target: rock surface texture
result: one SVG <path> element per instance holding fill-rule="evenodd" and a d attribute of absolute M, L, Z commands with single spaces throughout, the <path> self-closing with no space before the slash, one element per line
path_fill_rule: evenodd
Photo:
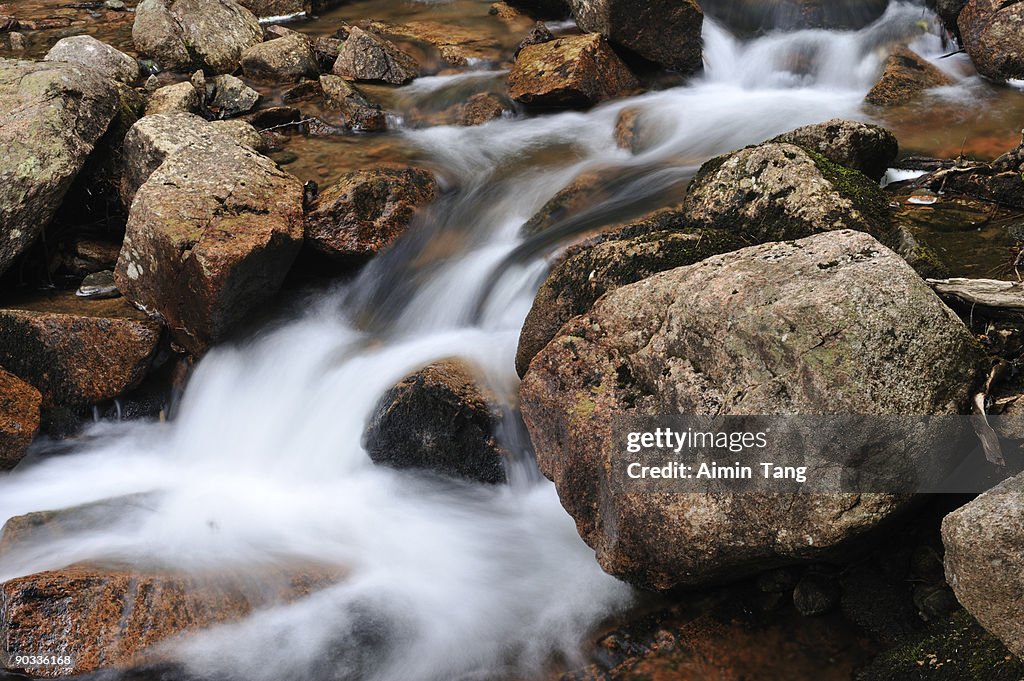
<path fill-rule="evenodd" d="M 51 62 L 77 63 L 94 69 L 109 78 L 131 85 L 139 79 L 140 69 L 135 59 L 87 34 L 60 39 L 49 51 L 43 60 Z"/>
<path fill-rule="evenodd" d="M 419 75 L 419 66 L 414 58 L 383 37 L 356 27 L 352 27 L 347 38 L 341 48 L 332 70 L 335 75 L 361 81 L 380 82 L 396 85 L 408 83 Z"/>
<path fill-rule="evenodd" d="M 511 98 L 524 104 L 546 107 L 584 107 L 628 94 L 638 87 L 638 82 L 628 68 L 599 34 L 577 35 L 525 47 L 519 54 L 508 77 Z"/>
<path fill-rule="evenodd" d="M 909 49 L 901 48 L 892 53 L 886 60 L 883 72 L 879 80 L 864 98 L 868 103 L 883 106 L 890 106 L 905 103 L 913 100 L 926 90 L 937 87 L 952 85 L 955 81 L 939 69 Z"/>
<path fill-rule="evenodd" d="M 820 123 L 801 127 L 778 136 L 770 141 L 797 145 L 818 153 L 833 163 L 861 172 L 872 180 L 879 181 L 897 157 L 899 149 L 896 137 L 888 130 L 876 125 L 840 119 L 834 119 Z"/>
<path fill-rule="evenodd" d="M 0 472 L 12 468 L 23 458 L 27 448 L 33 439 L 39 427 L 41 399 L 39 391 L 16 376 L 0 369 Z"/>
<path fill-rule="evenodd" d="M 1000 81 L 1015 78 L 1024 78 L 1024 41 L 1020 40 L 1024 32 L 1024 6 L 1020 3 L 1001 0 L 969 0 L 959 15 L 957 21 L 963 44 L 978 71 L 986 77 Z"/>

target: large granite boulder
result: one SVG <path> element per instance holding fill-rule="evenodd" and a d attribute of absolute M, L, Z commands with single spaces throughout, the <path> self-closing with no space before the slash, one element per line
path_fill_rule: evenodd
<path fill-rule="evenodd" d="M 966 405 L 982 354 L 967 328 L 900 257 L 864 233 L 842 230 L 791 241 L 751 247 L 657 274 L 604 295 L 587 313 L 568 322 L 532 362 L 521 384 L 522 409 L 541 470 L 555 482 L 561 501 L 606 571 L 637 584 L 661 589 L 731 579 L 793 561 L 826 558 L 905 508 L 910 496 L 888 492 L 775 493 L 762 491 L 673 494 L 654 493 L 617 483 L 623 450 L 612 425 L 622 418 L 670 415 L 831 414 L 955 414 Z M 917 445 L 899 453 L 928 470 L 950 466 L 950 461 L 933 461 L 934 448 Z M 876 437 L 871 423 L 865 433 L 844 433 L 848 437 Z M 888 456 L 881 448 L 871 456 Z"/>
<path fill-rule="evenodd" d="M 79 172 L 119 112 L 120 102 L 117 85 L 93 69 L 82 65 L 57 62 L 25 62 L 0 59 L 0 145 L 3 149 L 0 162 L 0 272 L 6 271 L 17 256 L 36 240 L 53 217 Z"/>
<path fill-rule="evenodd" d="M 288 82 L 299 81 L 305 78 L 315 78 L 319 76 L 319 65 L 311 42 L 305 35 L 296 32 L 248 47 L 241 55 L 242 70 L 247 77 L 257 80 L 271 82 Z"/>
<path fill-rule="evenodd" d="M 75 63 L 90 67 L 110 78 L 132 86 L 140 77 L 140 69 L 135 59 L 124 53 L 88 35 L 81 35 L 60 39 L 47 53 L 44 60 L 50 62 L 58 62 Z"/>
<path fill-rule="evenodd" d="M 985 76 L 998 81 L 1024 78 L 1024 41 L 1020 40 L 1024 32 L 1024 7 L 1022 3 L 1002 0 L 969 0 L 959 15 L 957 21 L 963 45 L 978 71 Z"/>
<path fill-rule="evenodd" d="M 347 38 L 341 48 L 331 71 L 336 75 L 360 81 L 380 82 L 395 85 L 401 85 L 409 82 L 419 75 L 419 66 L 414 57 L 403 51 L 390 41 L 372 32 L 352 27 Z"/>
<path fill-rule="evenodd" d="M 879 181 L 897 157 L 899 149 L 896 137 L 888 130 L 877 125 L 841 119 L 832 119 L 825 122 L 804 126 L 775 137 L 771 141 L 798 145 L 822 155 L 830 161 L 844 167 L 861 172 L 872 180 Z"/>

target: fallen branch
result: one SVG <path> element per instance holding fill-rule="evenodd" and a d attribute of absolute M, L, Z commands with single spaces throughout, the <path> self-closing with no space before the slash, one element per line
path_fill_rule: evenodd
<path fill-rule="evenodd" d="M 1003 311 L 1024 313 L 1024 283 L 987 279 L 949 278 L 951 279 L 927 279 L 926 281 L 938 295 L 955 298 L 965 303 Z"/>

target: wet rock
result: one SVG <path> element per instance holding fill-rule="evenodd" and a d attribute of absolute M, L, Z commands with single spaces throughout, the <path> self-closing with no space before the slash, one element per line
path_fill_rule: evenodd
<path fill-rule="evenodd" d="M 74 275 L 83 276 L 96 272 L 113 268 L 116 262 L 120 248 L 120 243 L 83 238 L 79 238 L 70 244 L 68 251 L 64 254 L 63 263 L 65 270 Z"/>
<path fill-rule="evenodd" d="M 324 91 L 319 80 L 305 80 L 284 90 L 281 95 L 281 99 L 284 104 L 291 104 L 299 102 L 319 100 L 324 97 Z"/>
<path fill-rule="evenodd" d="M 58 62 L 27 62 L 0 60 L 0 145 L 4 150 L 0 160 L 0 225 L 0 272 L 6 271 L 16 257 L 35 241 L 52 218 L 87 159 L 120 111 L 119 93 L 114 83 L 88 67 Z"/>
<path fill-rule="evenodd" d="M 503 418 L 496 397 L 478 384 L 470 367 L 457 360 L 445 360 L 431 365 L 405 378 L 380 400 L 364 435 L 364 446 L 373 462 L 399 468 L 426 469 L 443 475 L 487 483 L 505 482 L 503 459 L 506 453 L 495 438 Z"/>
<path fill-rule="evenodd" d="M 890 0 L 792 0 L 769 2 L 762 0 L 709 0 L 702 4 L 708 16 L 713 17 L 736 33 L 747 36 L 774 30 L 790 31 L 814 28 L 837 30 L 861 29 L 884 15 Z"/>
<path fill-rule="evenodd" d="M 83 298 L 98 299 L 103 299 L 120 297 L 120 293 L 117 288 L 112 270 L 106 270 L 90 274 L 84 278 L 75 295 Z"/>
<path fill-rule="evenodd" d="M 157 89 L 150 97 L 146 106 L 146 115 L 184 112 L 189 113 L 199 113 L 202 108 L 205 93 L 201 94 L 191 83 L 186 81 Z"/>
<path fill-rule="evenodd" d="M 824 571 L 811 569 L 800 578 L 793 591 L 793 601 L 795 609 L 803 616 L 816 616 L 825 614 L 836 608 L 840 600 L 840 589 L 835 577 Z"/>
<path fill-rule="evenodd" d="M 873 180 L 880 181 L 886 171 L 894 162 L 898 153 L 898 143 L 894 135 L 886 129 L 875 125 L 839 119 L 833 119 L 825 122 L 801 127 L 774 138 L 772 142 L 794 144 L 818 153 L 833 163 L 861 172 Z"/>
<path fill-rule="evenodd" d="M 947 30 L 959 38 L 959 29 L 957 24 L 960 13 L 967 4 L 967 0 L 929 0 L 928 5 L 932 7 L 942 20 Z"/>
<path fill-rule="evenodd" d="M 315 39 L 313 46 L 318 62 L 322 71 L 330 71 L 335 63 L 339 55 L 344 42 L 342 39 L 330 36 L 322 36 Z"/>
<path fill-rule="evenodd" d="M 1024 32 L 1024 7 L 1018 2 L 999 0 L 969 0 L 958 16 L 957 22 L 963 44 L 979 73 L 994 80 L 1005 80 L 1015 78 L 1024 78 L 1024 43 L 1020 40 Z"/>
<path fill-rule="evenodd" d="M 604 236 L 593 243 L 571 250 L 570 255 L 553 269 L 539 290 L 521 331 L 516 356 L 516 367 L 520 376 L 525 375 L 532 359 L 551 341 L 567 321 L 590 310 L 595 301 L 609 291 L 642 280 L 656 273 L 695 263 L 707 257 L 738 249 L 748 245 L 732 233 L 718 230 L 688 230 L 683 226 L 665 227 L 639 232 L 631 226 Z"/>
<path fill-rule="evenodd" d="M 311 10 L 311 0 L 238 0 L 240 4 L 260 18 L 280 17 L 291 16 Z"/>
<path fill-rule="evenodd" d="M 686 74 L 697 72 L 702 69 L 702 38 L 703 12 L 696 0 L 658 0 L 639 6 L 629 0 L 569 0 L 573 15 L 581 31 L 601 33 L 614 44 L 651 61 Z"/>
<path fill-rule="evenodd" d="M 202 354 L 209 345 L 223 339 L 247 314 L 265 303 L 277 293 L 302 241 L 303 191 L 301 181 L 279 170 L 272 161 L 225 135 L 202 132 L 195 138 L 174 149 L 174 143 L 162 147 L 158 130 L 147 140 L 143 134 L 128 136 L 149 152 L 132 177 L 145 177 L 145 170 L 156 166 L 135 194 L 115 275 L 119 290 L 132 302 L 162 317 L 176 342 L 194 355 Z M 146 117 L 138 125 L 156 118 Z"/>
<path fill-rule="evenodd" d="M 35 387 L 41 393 L 44 407 L 62 406 L 75 409 L 114 398 L 136 386 L 148 371 L 161 335 L 160 325 L 123 300 L 83 300 L 71 292 L 54 292 L 29 299 L 0 309 L 0 365 Z"/>
<path fill-rule="evenodd" d="M 990 163 L 970 161 L 961 159 L 954 164 L 947 164 L 918 179 L 916 184 L 919 188 L 944 193 L 958 193 L 975 200 L 987 201 L 1011 208 L 1024 209 L 1024 183 L 1021 179 L 1024 168 L 1024 142 L 1021 145 Z"/>
<path fill-rule="evenodd" d="M 644 147 L 641 141 L 643 135 L 640 121 L 642 114 L 642 110 L 636 107 L 628 107 L 621 110 L 617 117 L 614 132 L 616 144 L 619 148 L 626 149 L 634 153 L 639 153 Z"/>
<path fill-rule="evenodd" d="M 27 48 L 25 35 L 16 31 L 12 31 L 7 34 L 9 49 L 13 52 L 22 52 Z"/>
<path fill-rule="evenodd" d="M 324 74 L 320 78 L 320 84 L 327 107 L 340 111 L 342 125 L 351 129 L 368 132 L 375 131 L 383 131 L 386 127 L 386 117 L 380 106 L 369 101 L 358 89 L 343 78 L 337 76 Z"/>
<path fill-rule="evenodd" d="M 44 61 L 75 63 L 90 67 L 110 78 L 132 86 L 140 77 L 140 69 L 135 59 L 104 43 L 88 35 L 81 35 L 61 39 L 51 48 L 45 57 Z"/>
<path fill-rule="evenodd" d="M 1024 475 L 1005 482 L 947 516 L 942 522 L 942 535 L 946 550 L 945 559 L 946 578 L 960 602 L 987 630 L 996 636 L 1016 655 L 1024 657 L 1024 603 L 1020 597 L 1024 590 Z"/>
<path fill-rule="evenodd" d="M 499 95 L 492 93 L 477 93 L 459 106 L 457 124 L 465 126 L 472 126 L 482 124 L 492 120 L 500 119 L 512 111 L 511 103 Z"/>
<path fill-rule="evenodd" d="M 521 385 L 522 410 L 541 470 L 554 481 L 563 505 L 607 572 L 634 583 L 661 589 L 738 577 L 796 561 L 822 559 L 904 509 L 909 497 L 891 494 L 770 494 L 764 493 L 654 494 L 625 490 L 611 480 L 618 447 L 611 425 L 617 417 L 654 415 L 956 413 L 966 404 L 982 353 L 967 329 L 901 258 L 864 233 L 843 230 L 797 240 L 751 247 L 664 272 L 607 293 L 585 314 L 571 320 L 532 361 Z M 904 452 L 922 466 L 942 468 L 929 445 Z"/>
<path fill-rule="evenodd" d="M 783 143 L 765 143 L 713 159 L 704 164 L 691 184 L 684 206 L 684 216 L 696 226 L 733 230 L 759 243 L 799 238 L 827 230 L 852 229 L 868 232 L 888 244 L 893 244 L 889 222 L 888 201 L 878 185 L 861 173 L 842 167 L 805 148 Z"/>
<path fill-rule="evenodd" d="M 911 101 L 926 90 L 937 87 L 953 85 L 953 79 L 909 49 L 901 48 L 893 52 L 886 60 L 883 72 L 879 80 L 868 93 L 865 99 L 868 103 L 881 106 L 890 106 Z"/>
<path fill-rule="evenodd" d="M 242 70 L 247 77 L 257 80 L 271 82 L 287 82 L 298 81 L 304 78 L 316 78 L 319 74 L 319 65 L 310 40 L 300 32 L 291 34 L 248 47 L 241 55 Z"/>
<path fill-rule="evenodd" d="M 568 37 L 525 47 L 518 56 L 508 77 L 511 98 L 527 105 L 549 107 L 587 107 L 609 99 L 627 95 L 639 87 L 635 77 L 602 37 L 595 34 Z"/>
<path fill-rule="evenodd" d="M 506 57 L 503 51 L 493 40 L 481 35 L 479 31 L 448 22 L 415 20 L 398 24 L 380 21 L 373 21 L 364 25 L 365 30 L 380 36 L 386 36 L 390 39 L 408 43 L 419 43 L 433 47 L 447 64 L 454 66 L 468 66 L 476 61 L 498 63 Z"/>
<path fill-rule="evenodd" d="M 538 19 L 563 19 L 569 17 L 570 13 L 569 3 L 565 0 L 510 0 L 506 3 L 513 8 L 524 12 Z"/>
<path fill-rule="evenodd" d="M 321 192 L 306 218 L 305 236 L 308 246 L 320 253 L 340 261 L 356 264 L 363 262 L 390 245 L 409 227 L 418 207 L 433 201 L 437 194 L 437 185 L 432 173 L 423 169 L 408 167 L 379 167 L 349 173 L 337 183 Z"/>
<path fill-rule="evenodd" d="M 247 85 L 240 79 L 231 75 L 220 75 L 206 80 L 206 106 L 213 113 L 222 118 L 226 118 L 242 114 L 251 111 L 260 99 L 259 93 Z"/>
<path fill-rule="evenodd" d="M 41 398 L 40 392 L 32 386 L 0 368 L 0 471 L 10 470 L 23 458 L 39 427 Z"/>
<path fill-rule="evenodd" d="M 556 38 L 547 27 L 544 22 L 538 21 L 530 30 L 526 37 L 519 43 L 515 52 L 514 56 L 518 57 L 519 53 L 525 48 L 531 45 L 537 45 L 552 41 Z"/>
<path fill-rule="evenodd" d="M 0 655 L 0 665 L 10 668 L 22 666 L 14 664 L 13 657 L 50 649 L 59 640 L 60 651 L 73 659 L 70 674 L 83 674 L 103 669 L 122 669 L 139 664 L 150 649 L 173 636 L 244 618 L 256 609 L 289 603 L 327 586 L 342 576 L 327 569 L 267 569 L 264 574 L 254 575 L 248 583 L 228 575 L 188 574 L 168 570 L 77 564 L 66 568 L 12 579 L 0 585 L 0 631 L 7 645 Z M 34 677 L 62 677 L 61 667 L 47 666 L 27 669 Z"/>
<path fill-rule="evenodd" d="M 414 58 L 400 49 L 393 43 L 379 36 L 352 26 L 348 38 L 342 45 L 332 70 L 335 75 L 360 81 L 381 82 L 401 86 L 419 76 L 419 66 Z"/>
<path fill-rule="evenodd" d="M 263 30 L 254 14 L 233 0 L 142 0 L 136 8 L 132 37 L 138 54 L 155 59 L 162 68 L 182 71 L 196 67 L 216 74 L 232 72 L 239 67 L 242 51 L 263 41 Z"/>

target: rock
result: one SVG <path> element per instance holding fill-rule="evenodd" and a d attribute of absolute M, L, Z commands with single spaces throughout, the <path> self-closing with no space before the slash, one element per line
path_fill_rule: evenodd
<path fill-rule="evenodd" d="M 220 75 L 206 80 L 206 104 L 208 109 L 222 118 L 227 118 L 251 111 L 261 97 L 258 92 L 244 83 L 241 79 L 230 75 Z"/>
<path fill-rule="evenodd" d="M 240 4 L 260 18 L 286 17 L 307 12 L 311 9 L 311 0 L 238 0 Z"/>
<path fill-rule="evenodd" d="M 881 106 L 891 106 L 911 101 L 926 90 L 937 87 L 953 85 L 953 79 L 909 49 L 901 48 L 894 51 L 886 60 L 883 72 L 878 82 L 874 85 L 865 98 L 868 103 Z"/>
<path fill-rule="evenodd" d="M 1024 43 L 1020 40 L 1024 32 L 1024 7 L 1020 3 L 1001 0 L 969 0 L 959 15 L 957 21 L 963 45 L 979 73 L 994 80 L 1002 80 L 1024 78 Z"/>
<path fill-rule="evenodd" d="M 526 37 L 520 42 L 513 56 L 518 57 L 519 53 L 525 48 L 531 45 L 537 45 L 552 41 L 556 38 L 543 21 L 538 21 L 530 30 Z"/>
<path fill-rule="evenodd" d="M 0 471 L 10 470 L 23 458 L 39 427 L 41 398 L 39 391 L 12 374 L 0 369 Z"/>
<path fill-rule="evenodd" d="M 414 58 L 401 50 L 394 43 L 374 34 L 352 26 L 348 38 L 341 47 L 338 57 L 331 71 L 336 75 L 360 81 L 381 82 L 401 86 L 419 76 L 419 66 Z"/>
<path fill-rule="evenodd" d="M 142 0 L 136 8 L 132 36 L 135 47 L 141 55 L 153 58 L 165 69 L 185 71 L 194 67 L 216 74 L 232 72 L 239 67 L 242 51 L 263 41 L 263 30 L 254 14 L 233 0 Z"/>
<path fill-rule="evenodd" d="M 210 123 L 211 128 L 225 135 L 237 143 L 251 148 L 261 153 L 263 153 L 266 146 L 266 142 L 262 134 L 251 124 L 244 120 L 235 119 L 237 120 L 228 120 L 214 121 Z"/>
<path fill-rule="evenodd" d="M 391 245 L 409 227 L 418 207 L 433 201 L 437 194 L 437 184 L 431 172 L 419 168 L 386 166 L 352 172 L 321 193 L 306 217 L 305 236 L 308 245 L 316 251 L 339 261 L 361 264 L 381 250 Z"/>
<path fill-rule="evenodd" d="M 853 30 L 863 28 L 880 18 L 889 6 L 889 0 L 789 0 L 769 2 L 762 0 L 708 0 L 702 4 L 707 15 L 714 18 L 735 33 L 748 36 L 774 30 L 789 31 L 808 29 Z"/>
<path fill-rule="evenodd" d="M 793 601 L 795 609 L 803 616 L 816 616 L 825 614 L 836 608 L 840 600 L 840 590 L 835 577 L 821 571 L 810 570 L 800 578 L 793 591 Z"/>
<path fill-rule="evenodd" d="M 732 230 L 758 243 L 799 238 L 827 230 L 853 229 L 870 233 L 886 243 L 893 243 L 889 222 L 888 201 L 878 185 L 862 174 L 834 164 L 822 156 L 795 145 L 769 142 L 719 157 L 705 163 L 694 178 L 684 204 L 684 217 L 695 226 Z"/>
<path fill-rule="evenodd" d="M 161 335 L 161 326 L 123 300 L 83 300 L 71 292 L 51 292 L 0 309 L 0 365 L 40 391 L 44 408 L 59 406 L 77 409 L 117 397 L 138 384 L 148 371 Z"/>
<path fill-rule="evenodd" d="M 190 82 L 182 82 L 157 89 L 150 97 L 146 107 L 146 115 L 173 113 L 199 113 L 202 108 L 205 93 L 201 94 Z"/>
<path fill-rule="evenodd" d="M 967 0 L 929 0 L 928 5 L 933 7 L 935 11 L 942 20 L 945 28 L 959 38 L 959 29 L 957 24 L 960 13 L 967 4 Z"/>
<path fill-rule="evenodd" d="M 322 71 L 330 71 L 335 63 L 340 53 L 344 41 L 342 39 L 330 36 L 321 36 L 316 38 L 313 44 L 314 52 L 317 57 L 318 63 Z"/>
<path fill-rule="evenodd" d="M 0 273 L 6 271 L 17 257 L 36 240 L 51 220 L 87 159 L 119 113 L 120 99 L 115 84 L 90 68 L 76 64 L 0 60 L 0 146 L 5 150 L 0 157 L 0 235 Z"/>
<path fill-rule="evenodd" d="M 386 126 L 386 117 L 380 106 L 371 102 L 356 88 L 343 78 L 338 76 L 325 74 L 320 77 L 320 83 L 327 106 L 340 112 L 342 125 L 350 129 L 367 132 L 384 130 Z"/>
<path fill-rule="evenodd" d="M 140 69 L 135 59 L 87 34 L 60 39 L 45 56 L 44 61 L 74 63 L 90 67 L 110 78 L 132 86 L 140 78 Z"/>
<path fill-rule="evenodd" d="M 83 276 L 100 271 L 113 268 L 116 262 L 120 248 L 119 243 L 82 238 L 78 238 L 70 246 L 68 251 L 64 256 L 63 263 L 65 270 L 74 275 Z"/>
<path fill-rule="evenodd" d="M 769 494 L 765 493 L 651 494 L 623 489 L 612 482 L 618 447 L 611 424 L 618 418 L 678 414 L 955 414 L 966 404 L 982 353 L 967 329 L 901 258 L 864 233 L 843 230 L 786 242 L 751 247 L 658 274 L 607 293 L 585 314 L 570 321 L 533 360 L 521 384 L 522 410 L 541 470 L 554 481 L 563 505 L 607 572 L 634 583 L 660 589 L 733 578 L 801 560 L 821 560 L 906 507 L 909 497 L 891 494 Z M 906 453 L 931 471 L 950 463 L 931 460 L 933 448 L 924 445 Z"/>
<path fill-rule="evenodd" d="M 435 48 L 443 61 L 452 66 L 468 66 L 476 62 L 498 63 L 506 58 L 505 51 L 492 39 L 474 29 L 449 22 L 415 20 L 398 24 L 380 21 L 373 21 L 363 25 L 363 28 L 373 34 L 406 43 L 418 43 Z"/>
<path fill-rule="evenodd" d="M 282 92 L 281 99 L 284 104 L 291 104 L 299 102 L 321 100 L 325 95 L 323 88 L 319 80 L 304 80 L 293 86 L 289 87 Z"/>
<path fill-rule="evenodd" d="M 523 11 L 538 19 L 563 19 L 569 17 L 570 13 L 570 8 L 567 0 L 510 0 L 506 3 L 513 8 Z"/>
<path fill-rule="evenodd" d="M 407 377 L 381 398 L 364 435 L 364 447 L 375 463 L 401 468 L 425 469 L 444 475 L 487 483 L 505 483 L 503 460 L 506 453 L 495 438 L 503 416 L 496 398 L 477 383 L 472 370 L 459 360 L 445 360 L 431 365 Z"/>
<path fill-rule="evenodd" d="M 12 52 L 20 52 L 26 50 L 27 47 L 26 43 L 26 39 L 23 33 L 15 31 L 12 31 L 7 34 L 9 47 Z"/>
<path fill-rule="evenodd" d="M 81 298 L 99 299 L 103 299 L 120 297 L 120 293 L 116 286 L 112 269 L 86 275 L 75 294 Z"/>
<path fill-rule="evenodd" d="M 465 126 L 472 126 L 482 124 L 492 120 L 500 119 L 512 111 L 511 104 L 499 95 L 492 93 L 476 93 L 459 106 L 457 124 Z"/>
<path fill-rule="evenodd" d="M 898 143 L 895 136 L 885 128 L 875 125 L 840 119 L 834 119 L 820 123 L 801 127 L 778 136 L 770 141 L 797 145 L 818 153 L 833 163 L 861 172 L 873 180 L 880 181 L 886 171 L 894 162 L 898 154 Z"/>
<path fill-rule="evenodd" d="M 7 644 L 0 654 L 0 667 L 16 668 L 13 657 L 49 649 L 59 640 L 61 653 L 73 659 L 66 674 L 84 674 L 102 669 L 122 669 L 139 664 L 150 649 L 172 636 L 242 619 L 256 609 L 289 603 L 327 586 L 342 576 L 324 568 L 293 569 L 273 568 L 244 580 L 228 575 L 189 574 L 166 570 L 78 564 L 66 568 L 12 579 L 0 585 L 0 632 Z M 65 676 L 60 666 L 43 666 L 27 669 L 35 677 Z"/>
<path fill-rule="evenodd" d="M 947 516 L 942 522 L 942 534 L 945 547 L 945 568 L 946 578 L 957 598 L 982 626 L 1001 640 L 1015 655 L 1024 656 L 1024 601 L 1020 598 L 1024 590 L 1024 475 L 1008 480 Z"/>
<path fill-rule="evenodd" d="M 609 99 L 627 95 L 639 87 L 638 81 L 600 35 L 590 34 L 563 38 L 525 47 L 516 59 L 508 78 L 511 98 L 527 105 L 550 107 L 587 107 Z"/>
<path fill-rule="evenodd" d="M 588 311 L 597 299 L 616 288 L 642 280 L 656 273 L 695 263 L 710 256 L 738 249 L 748 245 L 732 233 L 716 230 L 687 230 L 683 228 L 657 228 L 637 234 L 634 227 L 628 226 L 620 231 L 603 236 L 594 243 L 576 249 L 562 262 L 553 269 L 539 290 L 522 328 L 516 355 L 516 368 L 520 376 L 525 375 L 532 359 L 551 341 L 567 321 Z"/>
<path fill-rule="evenodd" d="M 203 353 L 209 345 L 223 339 L 237 323 L 276 294 L 302 243 L 303 184 L 254 151 L 222 134 L 202 135 L 174 150 L 154 144 L 151 156 L 139 167 L 148 168 L 163 154 L 164 159 L 135 194 L 115 275 L 121 293 L 136 304 L 162 317 L 176 342 L 196 356 Z"/>
<path fill-rule="evenodd" d="M 316 78 L 319 74 L 319 65 L 310 40 L 300 33 L 292 34 L 254 45 L 246 49 L 241 56 L 242 70 L 247 77 L 257 80 L 272 82 L 288 82 L 299 81 L 305 78 Z"/>
<path fill-rule="evenodd" d="M 261 139 L 258 132 L 249 124 L 242 122 L 224 122 L 210 123 L 195 115 L 184 113 L 147 115 L 133 126 L 125 137 L 123 157 L 125 165 L 122 175 L 121 197 L 124 205 L 131 206 L 137 191 L 168 156 L 190 145 L 203 146 L 230 145 L 234 143 L 247 145 Z"/>
<path fill-rule="evenodd" d="M 577 24 L 582 31 L 600 33 L 612 42 L 646 59 L 687 75 L 702 69 L 702 40 L 703 12 L 696 0 L 659 0 L 639 6 L 629 0 L 569 0 Z"/>

